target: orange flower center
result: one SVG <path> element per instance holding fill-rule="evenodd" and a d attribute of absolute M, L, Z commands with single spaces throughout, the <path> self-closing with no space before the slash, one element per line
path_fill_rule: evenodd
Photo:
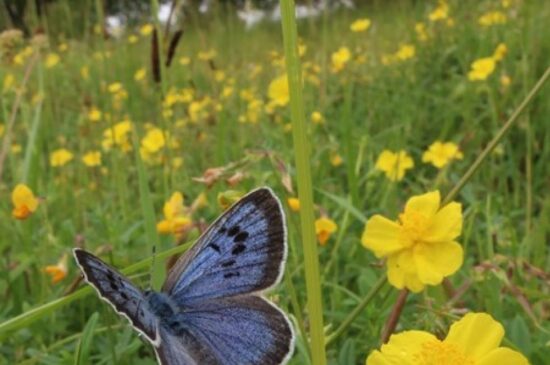
<path fill-rule="evenodd" d="M 429 341 L 421 345 L 421 349 L 418 353 L 414 354 L 413 357 L 415 364 L 422 365 L 474 365 L 474 361 L 466 356 L 464 354 L 456 345 L 436 340 L 434 341 Z"/>
<path fill-rule="evenodd" d="M 420 212 L 416 211 L 409 211 L 399 215 L 399 219 L 401 223 L 401 231 L 402 237 L 404 242 L 408 243 L 409 247 L 420 241 L 428 227 L 429 227 L 430 221 L 425 215 Z"/>

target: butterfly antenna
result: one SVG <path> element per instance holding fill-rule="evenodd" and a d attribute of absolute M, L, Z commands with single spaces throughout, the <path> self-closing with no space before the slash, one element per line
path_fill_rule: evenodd
<path fill-rule="evenodd" d="M 156 255 L 156 245 L 153 245 L 152 250 L 152 260 L 149 273 L 149 281 L 148 290 L 152 290 L 152 283 L 155 265 Z"/>

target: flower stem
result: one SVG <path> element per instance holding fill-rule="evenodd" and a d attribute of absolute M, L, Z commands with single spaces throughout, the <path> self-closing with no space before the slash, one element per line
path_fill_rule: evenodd
<path fill-rule="evenodd" d="M 400 292 L 388 319 L 385 326 L 384 330 L 382 334 L 382 343 L 387 343 L 392 333 L 394 332 L 403 309 L 409 292 L 407 289 L 402 289 Z"/>
<path fill-rule="evenodd" d="M 372 300 L 385 285 L 387 281 L 386 275 L 382 275 L 367 294 L 364 298 L 353 310 L 338 328 L 331 334 L 327 338 L 326 342 L 326 346 L 327 346 L 346 331 L 347 329 L 364 309 Z"/>
<path fill-rule="evenodd" d="M 309 314 L 312 363 L 316 365 L 326 365 L 326 360 L 320 276 L 317 247 L 314 228 L 313 199 L 310 165 L 310 147 L 307 132 L 302 93 L 301 67 L 298 55 L 297 42 L 297 29 L 295 15 L 294 0 L 281 0 L 281 7 L 282 25 L 290 101 L 294 151 L 296 164 L 298 192 L 301 205 L 300 211 L 302 242 L 303 246 L 308 309 Z"/>
<path fill-rule="evenodd" d="M 517 120 L 519 116 L 524 110 L 526 107 L 532 100 L 550 76 L 550 68 L 549 66 L 522 102 L 485 148 L 468 170 L 443 200 L 442 206 L 447 204 L 452 201 L 473 175 L 476 172 L 483 162 L 499 143 Z"/>

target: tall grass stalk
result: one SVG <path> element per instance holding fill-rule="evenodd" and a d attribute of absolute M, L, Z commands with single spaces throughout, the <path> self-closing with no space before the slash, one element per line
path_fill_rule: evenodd
<path fill-rule="evenodd" d="M 310 147 L 307 132 L 302 92 L 302 82 L 301 67 L 298 55 L 297 40 L 297 28 L 295 16 L 294 0 L 281 0 L 281 6 L 282 26 L 290 100 L 293 141 L 297 175 L 298 193 L 300 204 L 301 230 L 304 255 L 305 272 L 310 326 L 310 352 L 312 356 L 312 363 L 316 365 L 325 365 L 326 361 L 320 273 L 319 268 L 317 244 L 315 240 L 312 184 L 310 166 Z"/>

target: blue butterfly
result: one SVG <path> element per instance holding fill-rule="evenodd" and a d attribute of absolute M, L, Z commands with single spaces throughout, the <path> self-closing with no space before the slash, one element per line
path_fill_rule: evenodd
<path fill-rule="evenodd" d="M 260 188 L 246 195 L 223 214 L 206 230 L 193 247 L 180 257 L 169 273 L 161 291 L 141 291 L 117 271 L 90 253 L 78 248 L 74 249 L 74 256 L 87 282 L 96 289 L 100 297 L 112 306 L 116 312 L 128 319 L 136 330 L 154 346 L 158 362 L 162 365 L 272 365 L 285 364 L 291 357 L 294 346 L 294 331 L 286 315 L 277 307 L 262 296 L 262 292 L 278 284 L 282 276 L 287 253 L 286 230 L 283 211 L 279 200 L 269 188 Z"/>

